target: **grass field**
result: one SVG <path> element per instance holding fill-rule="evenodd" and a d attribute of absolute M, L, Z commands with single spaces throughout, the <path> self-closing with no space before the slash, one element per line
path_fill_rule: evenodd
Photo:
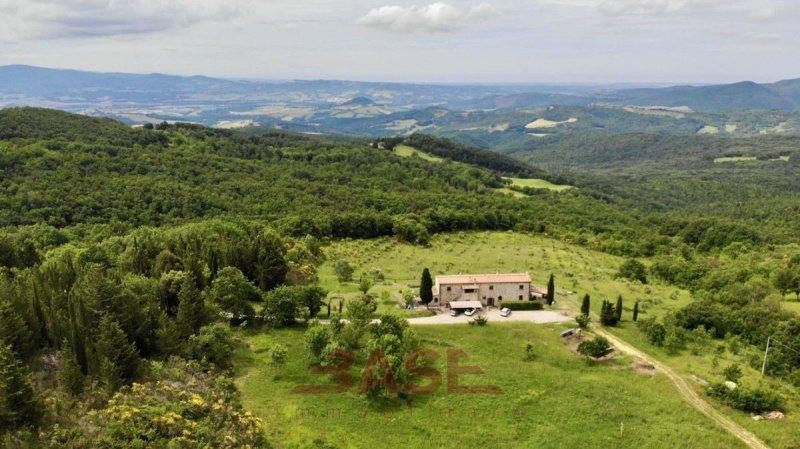
<path fill-rule="evenodd" d="M 756 157 L 746 156 L 739 156 L 735 157 L 722 157 L 714 159 L 714 163 L 720 163 L 741 162 L 756 161 L 757 159 Z"/>
<path fill-rule="evenodd" d="M 244 339 L 249 348 L 240 354 L 238 379 L 245 407 L 264 419 L 271 439 L 278 448 L 334 447 L 351 448 L 395 447 L 412 448 L 565 448 L 588 447 L 639 448 L 738 448 L 745 447 L 675 396 L 671 383 L 662 375 L 653 376 L 637 374 L 631 367 L 632 361 L 625 357 L 602 364 L 589 364 L 571 353 L 560 340 L 558 326 L 490 323 L 485 329 L 466 326 L 424 326 L 417 329 L 424 346 L 441 355 L 435 366 L 447 378 L 444 361 L 448 349 L 463 349 L 469 356 L 458 363 L 463 366 L 480 366 L 484 375 L 462 375 L 458 381 L 464 385 L 497 385 L 503 390 L 500 395 L 447 393 L 447 380 L 433 395 L 413 396 L 408 402 L 397 399 L 370 404 L 353 389 L 345 393 L 322 395 L 292 394 L 291 389 L 297 385 L 326 383 L 323 379 L 310 373 L 308 360 L 304 355 L 301 329 L 245 334 Z M 274 343 L 287 345 L 290 356 L 286 366 L 274 367 L 267 362 L 267 350 Z M 524 347 L 529 342 L 535 345 L 537 359 L 531 363 L 523 361 Z M 357 378 L 358 368 L 351 372 Z"/>
<path fill-rule="evenodd" d="M 435 156 L 419 150 L 410 146 L 400 144 L 394 147 L 394 153 L 402 157 L 411 157 L 415 155 L 425 160 L 432 162 L 443 162 L 442 158 Z"/>
<path fill-rule="evenodd" d="M 497 443 L 497 447 L 566 447 L 599 445 L 605 447 L 740 447 L 726 436 L 708 439 L 710 435 L 720 435 L 712 423 L 681 402 L 676 391 L 659 375 L 653 379 L 636 375 L 628 366 L 629 360 L 606 367 L 587 367 L 562 349 L 554 335 L 560 327 L 490 323 L 487 329 L 476 329 L 465 326 L 421 328 L 433 349 L 462 345 L 509 394 L 500 399 L 483 397 L 467 400 L 441 395 L 420 399 L 422 409 L 438 418 L 434 427 L 427 419 L 406 415 L 395 405 L 377 413 L 354 393 L 331 398 L 302 399 L 288 394 L 291 381 L 309 381 L 308 374 L 296 371 L 304 362 L 292 360 L 282 374 L 267 366 L 258 353 L 275 341 L 294 347 L 290 354 L 301 354 L 300 331 L 291 330 L 245 336 L 252 349 L 242 353 L 247 365 L 239 378 L 247 407 L 288 426 L 275 437 L 286 443 L 278 447 L 306 447 L 310 438 L 323 434 L 338 442 L 352 432 L 353 447 L 386 446 L 372 427 L 403 426 L 406 430 L 392 430 L 412 443 L 404 447 L 455 447 L 450 440 L 463 437 L 467 443 L 459 447 L 479 446 L 478 436 Z M 660 316 L 692 301 L 689 292 L 656 283 L 646 285 L 615 279 L 615 273 L 624 259 L 542 237 L 508 232 L 437 234 L 428 248 L 404 244 L 391 239 L 334 242 L 324 248 L 328 260 L 320 268 L 320 282 L 333 296 L 350 297 L 359 294 L 356 282 L 338 283 L 332 269 L 336 260 L 345 259 L 356 268 L 354 279 L 376 268 L 384 274 L 386 280 L 373 286 L 370 292 L 390 300 L 379 302 L 379 311 L 416 316 L 425 311 L 409 312 L 396 307 L 402 290 L 418 291 L 421 269 L 427 266 L 433 275 L 459 273 L 530 272 L 536 285 L 545 285 L 550 273 L 555 274 L 557 295 L 554 310 L 577 310 L 583 293 L 591 294 L 593 311 L 598 314 L 602 299 L 614 300 L 620 293 L 624 300 L 623 324 L 611 332 L 669 365 L 685 377 L 719 382 L 724 367 L 737 362 L 745 371 L 744 384 L 779 389 L 791 400 L 786 421 L 753 421 L 749 415 L 715 404 L 719 409 L 777 449 L 795 448 L 800 441 L 797 391 L 777 381 L 762 379 L 758 371 L 749 367 L 749 359 L 759 351 L 753 347 L 736 356 L 724 351 L 713 363 L 715 349 L 725 341 L 714 341 L 708 348 L 671 355 L 649 344 L 630 318 L 634 300 L 641 301 L 641 317 Z M 474 402 L 477 410 L 497 410 L 498 416 L 483 416 L 477 426 L 458 431 L 447 428 L 447 417 L 463 420 L 463 407 Z M 547 342 L 541 359 L 542 379 L 520 360 L 526 340 Z M 337 405 L 346 414 L 370 413 L 362 429 L 358 419 L 319 419 L 319 412 Z M 536 393 L 522 427 L 509 414 L 519 399 L 532 391 Z M 628 435 L 656 425 L 649 419 L 654 412 L 663 414 L 665 427 L 673 426 L 674 437 L 665 433 L 657 426 L 647 435 Z M 612 411 L 606 408 L 614 381 L 620 381 L 620 409 Z M 543 397 L 543 392 L 557 392 L 558 401 Z M 532 420 L 531 416 L 547 415 L 549 423 Z M 705 398 L 704 387 L 697 381 L 695 390 Z M 585 433 L 580 425 L 581 419 L 588 419 Z M 618 420 L 623 422 L 625 431 L 620 436 Z M 591 382 L 599 382 L 597 391 L 592 390 Z M 664 439 L 661 445 L 649 435 Z M 604 415 L 615 417 L 603 424 Z M 786 302 L 787 308 L 800 303 Z M 277 383 L 270 382 L 277 375 Z"/>
<path fill-rule="evenodd" d="M 565 185 L 559 185 L 553 184 L 548 181 L 541 179 L 506 178 L 512 180 L 512 185 L 520 187 L 528 187 L 540 189 L 546 189 L 554 191 L 562 191 L 574 188 L 573 186 Z"/>

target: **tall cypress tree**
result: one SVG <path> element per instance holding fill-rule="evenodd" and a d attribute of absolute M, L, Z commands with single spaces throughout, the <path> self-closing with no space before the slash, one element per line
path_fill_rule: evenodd
<path fill-rule="evenodd" d="M 551 273 L 548 283 L 547 288 L 547 297 L 546 295 L 547 304 L 551 306 L 554 303 L 555 293 L 554 275 Z"/>
<path fill-rule="evenodd" d="M 179 332 L 182 337 L 187 338 L 191 335 L 195 334 L 205 322 L 205 308 L 203 299 L 197 287 L 194 276 L 188 274 L 181 284 L 181 288 L 178 296 L 179 300 L 178 312 L 176 319 Z"/>
<path fill-rule="evenodd" d="M 433 282 L 428 268 L 424 268 L 421 278 L 420 285 L 420 298 L 422 303 L 426 305 L 426 309 L 430 303 L 433 299 L 432 286 L 433 288 Z"/>
<path fill-rule="evenodd" d="M 81 367 L 76 358 L 74 350 L 69 343 L 69 339 L 64 339 L 61 350 L 59 362 L 58 373 L 59 384 L 64 391 L 74 396 L 81 394 L 84 387 L 84 376 L 81 370 Z"/>
<path fill-rule="evenodd" d="M 24 426 L 37 424 L 40 414 L 39 406 L 30 379 L 29 373 L 16 356 L 10 345 L 0 344 L 0 429 L 12 429 Z"/>
<path fill-rule="evenodd" d="M 617 303 L 616 301 L 615 311 L 616 321 L 618 322 L 622 320 L 623 304 L 622 296 L 618 294 Z"/>
<path fill-rule="evenodd" d="M 587 292 L 583 298 L 581 308 L 581 313 L 586 316 L 589 316 L 590 312 L 590 296 Z"/>
<path fill-rule="evenodd" d="M 636 322 L 638 321 L 639 307 L 639 301 L 636 301 L 633 310 L 633 321 Z"/>
<path fill-rule="evenodd" d="M 102 381 L 113 390 L 123 382 L 134 380 L 139 372 L 141 359 L 135 345 L 128 338 L 118 323 L 106 314 L 100 320 L 97 338 L 94 347 L 94 352 L 99 362 L 99 373 Z"/>
<path fill-rule="evenodd" d="M 10 345 L 20 358 L 26 358 L 32 353 L 32 347 L 33 335 L 22 316 L 16 311 L 10 301 L 0 298 L 0 329 L 0 345 Z"/>

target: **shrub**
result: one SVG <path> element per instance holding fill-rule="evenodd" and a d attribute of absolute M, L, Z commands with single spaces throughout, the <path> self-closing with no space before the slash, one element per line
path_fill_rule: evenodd
<path fill-rule="evenodd" d="M 235 349 L 231 331 L 228 324 L 216 323 L 199 328 L 199 333 L 190 339 L 192 353 L 195 358 L 199 360 L 204 359 L 212 363 L 221 368 L 227 368 L 231 366 L 232 357 Z"/>
<path fill-rule="evenodd" d="M 621 266 L 616 276 L 618 277 L 641 282 L 643 284 L 647 284 L 647 269 L 642 263 L 634 259 L 627 259 Z"/>
<path fill-rule="evenodd" d="M 482 315 L 479 315 L 473 320 L 468 323 L 471 325 L 475 325 L 480 326 L 482 327 L 487 325 L 488 323 L 488 318 Z"/>
<path fill-rule="evenodd" d="M 533 361 L 536 359 L 536 355 L 534 350 L 534 346 L 530 343 L 529 342 L 526 346 L 525 351 L 525 356 L 524 360 L 527 361 Z"/>
<path fill-rule="evenodd" d="M 274 344 L 270 350 L 270 355 L 271 361 L 273 365 L 281 365 L 285 363 L 288 355 L 288 348 L 281 344 Z"/>
<path fill-rule="evenodd" d="M 611 348 L 609 341 L 604 336 L 596 336 L 593 340 L 582 342 L 578 347 L 578 352 L 587 357 L 593 357 L 595 358 L 600 357 L 608 353 Z"/>
<path fill-rule="evenodd" d="M 723 374 L 726 380 L 733 382 L 739 382 L 743 374 L 741 367 L 738 365 L 734 364 L 725 368 Z"/>
<path fill-rule="evenodd" d="M 325 348 L 331 340 L 329 330 L 317 322 L 316 322 L 308 328 L 305 334 L 305 346 L 316 362 L 319 361 Z"/>
<path fill-rule="evenodd" d="M 512 302 L 511 301 L 507 302 L 503 302 L 501 306 L 512 310 L 519 311 L 542 310 L 544 308 L 543 304 L 539 301 Z"/>
<path fill-rule="evenodd" d="M 577 325 L 582 329 L 587 327 L 590 321 L 590 319 L 588 316 L 584 315 L 580 314 L 582 315 L 577 315 L 575 318 Z"/>
<path fill-rule="evenodd" d="M 617 315 L 613 304 L 609 301 L 604 300 L 601 308 L 601 312 L 600 316 L 601 322 L 604 326 L 615 326 L 617 323 Z"/>
<path fill-rule="evenodd" d="M 718 399 L 737 409 L 751 413 L 761 413 L 771 411 L 785 411 L 785 399 L 778 393 L 772 390 L 756 389 L 745 389 L 741 387 L 731 390 L 722 383 L 715 383 L 709 387 L 708 392 L 709 395 Z"/>
<path fill-rule="evenodd" d="M 334 265 L 334 271 L 336 275 L 339 282 L 348 282 L 352 280 L 352 276 L 354 272 L 354 268 L 345 260 L 337 260 Z"/>

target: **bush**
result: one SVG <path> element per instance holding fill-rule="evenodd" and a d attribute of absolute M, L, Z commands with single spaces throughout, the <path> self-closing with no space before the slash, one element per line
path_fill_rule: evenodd
<path fill-rule="evenodd" d="M 578 352 L 584 356 L 597 358 L 607 354 L 612 349 L 609 342 L 604 336 L 596 336 L 593 340 L 582 342 L 578 347 Z"/>
<path fill-rule="evenodd" d="M 329 330 L 317 322 L 314 322 L 308 329 L 305 334 L 305 346 L 315 361 L 319 361 L 325 348 L 331 340 Z"/>
<path fill-rule="evenodd" d="M 487 325 L 488 323 L 488 318 L 482 315 L 479 315 L 473 320 L 469 322 L 469 325 L 476 325 L 482 327 Z"/>
<path fill-rule="evenodd" d="M 577 315 L 575 318 L 577 325 L 582 329 L 587 327 L 590 321 L 590 319 L 588 316 L 584 315 L 580 314 L 582 315 Z"/>
<path fill-rule="evenodd" d="M 281 344 L 274 344 L 270 350 L 270 356 L 272 365 L 282 365 L 285 363 L 288 356 L 288 348 Z"/>
<path fill-rule="evenodd" d="M 778 393 L 772 390 L 756 389 L 746 389 L 739 387 L 732 390 L 727 387 L 722 383 L 715 383 L 709 387 L 708 394 L 711 396 L 721 400 L 734 408 L 751 413 L 760 413 L 772 411 L 785 411 L 785 399 Z"/>
<path fill-rule="evenodd" d="M 201 327 L 198 334 L 190 338 L 191 348 L 193 357 L 199 360 L 205 360 L 212 363 L 221 368 L 227 368 L 231 366 L 232 358 L 235 347 L 230 328 L 227 324 L 217 323 Z"/>
<path fill-rule="evenodd" d="M 525 356 L 524 360 L 527 361 L 534 361 L 536 358 L 534 347 L 530 342 L 526 346 L 525 352 Z"/>
<path fill-rule="evenodd" d="M 616 276 L 618 277 L 641 282 L 643 284 L 647 284 L 647 269 L 642 263 L 634 259 L 629 259 L 622 264 Z"/>
<path fill-rule="evenodd" d="M 742 376 L 743 375 L 741 367 L 738 365 L 734 364 L 725 368 L 723 372 L 725 379 L 729 381 L 738 383 Z"/>
<path fill-rule="evenodd" d="M 541 302 L 537 300 L 538 301 L 514 302 L 503 302 L 500 306 L 516 311 L 543 310 L 544 306 Z"/>

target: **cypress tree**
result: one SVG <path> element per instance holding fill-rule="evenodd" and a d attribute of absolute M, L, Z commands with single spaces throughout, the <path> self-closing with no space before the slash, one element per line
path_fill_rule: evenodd
<path fill-rule="evenodd" d="M 432 293 L 433 282 L 428 268 L 424 268 L 421 276 L 420 289 L 420 298 L 422 303 L 425 304 L 427 308 L 430 303 L 433 299 L 433 291 Z"/>
<path fill-rule="evenodd" d="M 554 302 L 555 294 L 554 275 L 551 273 L 548 283 L 547 288 L 547 297 L 546 295 L 547 304 L 551 306 Z"/>
<path fill-rule="evenodd" d="M 140 366 L 141 359 L 135 345 L 131 343 L 119 324 L 109 316 L 105 315 L 100 320 L 97 338 L 94 347 L 94 352 L 99 364 L 99 376 L 104 384 L 113 390 L 120 386 L 122 382 L 131 381 L 137 376 Z"/>
<path fill-rule="evenodd" d="M 289 270 L 287 261 L 285 259 L 282 241 L 275 234 L 268 232 L 261 232 L 255 240 L 253 251 L 252 274 L 251 278 L 262 291 L 269 291 L 284 283 Z M 247 274 L 249 270 L 241 270 Z"/>
<path fill-rule="evenodd" d="M 74 350 L 69 343 L 68 339 L 64 339 L 62 345 L 58 371 L 59 384 L 62 390 L 74 396 L 81 394 L 84 387 L 84 376 L 81 370 L 81 367 L 76 358 Z"/>
<path fill-rule="evenodd" d="M 618 296 L 615 309 L 615 317 L 617 322 L 621 321 L 622 319 L 623 305 L 622 295 L 618 295 Z"/>
<path fill-rule="evenodd" d="M 633 310 L 633 321 L 636 322 L 638 321 L 639 307 L 639 301 L 636 301 Z"/>
<path fill-rule="evenodd" d="M 588 293 L 583 297 L 581 308 L 581 313 L 586 316 L 589 316 L 590 312 L 590 297 Z"/>
<path fill-rule="evenodd" d="M 33 335 L 22 316 L 16 311 L 10 301 L 0 298 L 0 338 L 0 345 L 10 345 L 18 357 L 24 358 L 30 355 L 32 351 L 32 345 Z"/>
<path fill-rule="evenodd" d="M 602 304 L 600 316 L 601 323 L 606 326 L 612 326 L 616 325 L 616 312 L 614 306 L 610 301 L 604 300 Z"/>
<path fill-rule="evenodd" d="M 191 335 L 195 334 L 205 322 L 205 309 L 203 299 L 197 287 L 196 282 L 193 276 L 189 275 L 183 280 L 178 297 L 179 303 L 176 320 L 179 333 L 182 337 L 187 338 Z"/>
<path fill-rule="evenodd" d="M 29 425 L 36 425 L 40 416 L 38 403 L 30 379 L 29 373 L 16 356 L 10 345 L 0 344 L 0 429 L 12 429 Z"/>

